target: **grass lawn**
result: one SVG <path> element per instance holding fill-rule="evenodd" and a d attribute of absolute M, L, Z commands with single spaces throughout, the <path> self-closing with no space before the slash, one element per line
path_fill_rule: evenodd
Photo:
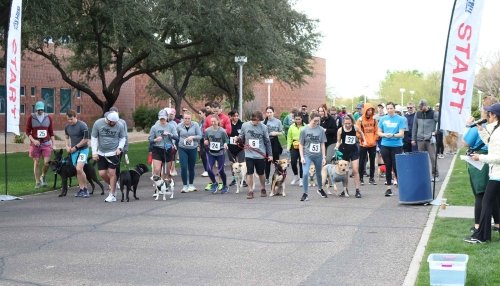
<path fill-rule="evenodd" d="M 419 274 L 416 285 L 429 285 L 429 269 L 427 261 L 427 257 L 432 253 L 450 253 L 465 254 L 469 255 L 469 259 L 467 267 L 467 285 L 500 285 L 500 261 L 499 257 L 500 251 L 500 236 L 498 232 L 492 233 L 492 241 L 488 243 L 480 245 L 469 244 L 463 241 L 465 237 L 470 236 L 469 229 L 473 224 L 473 219 L 466 219 L 444 218 L 437 217 L 434 224 L 431 235 L 421 265 Z M 447 199 L 449 204 L 456 205 L 473 206 L 474 199 L 470 185 L 466 165 L 462 160 L 457 159 L 450 179 L 444 194 Z M 465 150 L 461 150 L 462 155 Z"/>
<path fill-rule="evenodd" d="M 33 162 L 31 158 L 29 158 L 27 152 L 15 153 L 7 154 L 7 159 L 8 167 L 7 171 L 8 181 L 7 183 L 9 195 L 18 196 L 33 194 L 40 192 L 52 190 L 54 179 L 54 175 L 50 168 L 47 174 L 47 180 L 48 186 L 40 190 L 35 190 L 34 187 L 35 183 L 33 175 Z M 148 142 L 141 142 L 139 143 L 134 143 L 129 145 L 128 157 L 130 162 L 131 168 L 139 163 L 147 163 L 148 147 Z M 0 156 L 0 194 L 5 194 L 5 156 Z M 125 170 L 124 160 L 122 160 L 121 169 Z M 61 181 L 58 177 L 58 184 L 57 188 L 60 188 Z M 73 178 L 73 185 L 76 185 L 76 178 Z"/>

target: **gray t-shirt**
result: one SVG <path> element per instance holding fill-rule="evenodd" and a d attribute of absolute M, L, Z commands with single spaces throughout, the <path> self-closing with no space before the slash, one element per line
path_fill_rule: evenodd
<path fill-rule="evenodd" d="M 125 144 L 123 149 L 125 151 L 123 152 L 128 151 L 128 128 L 127 124 L 125 120 L 120 118 L 119 121 L 123 126 L 125 134 L 125 140 L 126 138 Z"/>
<path fill-rule="evenodd" d="M 276 118 L 273 117 L 272 119 L 268 119 L 266 125 L 268 129 L 268 133 L 270 134 L 272 132 L 282 132 L 283 130 L 283 126 L 281 121 Z"/>
<path fill-rule="evenodd" d="M 83 139 L 89 139 L 90 137 L 88 127 L 85 122 L 84 122 L 80 120 L 76 120 L 78 121 L 74 124 L 70 124 L 66 125 L 65 130 L 65 135 L 69 137 L 70 141 L 70 147 L 73 147 L 79 143 Z M 86 146 L 81 146 L 81 149 L 85 149 L 88 145 L 84 145 Z"/>
<path fill-rule="evenodd" d="M 104 118 L 99 118 L 94 124 L 92 128 L 92 137 L 97 138 L 98 146 L 98 151 L 105 153 L 113 152 L 117 150 L 120 144 L 120 140 L 125 139 L 125 135 L 123 125 L 118 121 L 113 127 L 107 124 Z M 94 153 L 97 150 L 93 150 Z"/>
<path fill-rule="evenodd" d="M 150 129 L 150 134 L 148 138 L 150 142 L 153 142 L 153 146 L 156 147 L 160 148 L 165 149 L 165 144 L 169 144 L 174 145 L 173 140 L 178 138 L 176 128 L 172 125 L 171 124 L 167 124 L 163 125 L 158 122 Z M 154 139 L 159 136 L 163 137 L 163 140 L 158 142 L 154 142 Z M 166 131 L 167 132 L 171 135 L 167 136 L 162 136 Z"/>
<path fill-rule="evenodd" d="M 219 127 L 215 130 L 211 127 L 210 127 L 205 130 L 205 133 L 204 138 L 208 140 L 209 141 L 209 145 L 204 147 L 209 154 L 216 156 L 223 155 L 224 153 L 224 144 L 228 144 L 229 139 L 226 132 L 223 128 Z"/>
<path fill-rule="evenodd" d="M 187 127 L 182 123 L 177 125 L 177 130 L 179 138 L 179 148 L 190 149 L 194 149 L 198 147 L 200 139 L 202 138 L 202 133 L 198 123 L 194 122 L 191 122 L 191 124 L 189 128 L 185 128 Z M 191 136 L 193 136 L 193 140 L 190 142 L 186 142 L 185 139 Z"/>
<path fill-rule="evenodd" d="M 312 128 L 308 125 L 301 130 L 299 140 L 303 146 L 304 156 L 307 157 L 322 157 L 323 152 L 322 151 L 322 143 L 326 143 L 327 139 L 326 140 L 326 135 L 324 130 L 319 124 L 316 128 Z"/>
<path fill-rule="evenodd" d="M 267 128 L 263 123 L 258 123 L 260 124 L 254 126 L 252 122 L 245 122 L 242 126 L 240 134 L 241 140 L 250 148 L 245 148 L 245 158 L 261 159 L 265 159 L 263 155 L 272 155 L 271 145 Z M 258 151 L 253 151 L 252 149 L 256 149 Z"/>

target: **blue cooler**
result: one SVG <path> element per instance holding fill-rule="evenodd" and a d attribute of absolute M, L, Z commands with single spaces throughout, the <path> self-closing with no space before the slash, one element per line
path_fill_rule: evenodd
<path fill-rule="evenodd" d="M 411 153 L 396 154 L 396 160 L 397 176 L 399 192 L 399 204 L 422 204 L 430 202 L 433 200 L 429 165 L 430 165 L 428 152 L 409 152 Z"/>

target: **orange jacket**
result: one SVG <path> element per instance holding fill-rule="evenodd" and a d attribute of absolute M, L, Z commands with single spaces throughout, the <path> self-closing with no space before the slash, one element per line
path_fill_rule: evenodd
<path fill-rule="evenodd" d="M 378 121 L 373 117 L 375 114 L 375 109 L 371 103 L 365 103 L 362 112 L 362 116 L 357 120 L 356 124 L 359 130 L 363 132 L 366 142 L 364 142 L 359 132 L 357 134 L 361 147 L 372 147 L 376 146 L 378 138 L 379 138 L 377 134 L 378 130 Z M 366 112 L 368 109 L 372 109 L 372 114 L 370 118 L 366 118 Z"/>

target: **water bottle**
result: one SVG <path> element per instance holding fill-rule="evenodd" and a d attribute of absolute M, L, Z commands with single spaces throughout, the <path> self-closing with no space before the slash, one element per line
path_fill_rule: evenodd
<path fill-rule="evenodd" d="M 125 162 L 128 166 L 129 165 L 129 161 L 128 154 L 125 154 L 124 158 L 125 156 Z"/>

